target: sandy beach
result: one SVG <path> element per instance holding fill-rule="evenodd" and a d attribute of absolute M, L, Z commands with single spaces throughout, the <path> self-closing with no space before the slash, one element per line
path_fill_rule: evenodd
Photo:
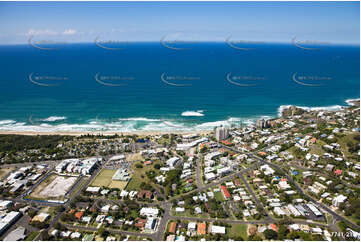
<path fill-rule="evenodd" d="M 21 131 L 20 132 L 12 131 L 0 131 L 0 134 L 11 135 L 68 135 L 72 136 L 91 135 L 96 135 L 111 136 L 116 134 L 121 135 L 137 135 L 141 136 L 154 135 L 175 134 L 179 134 L 183 135 L 190 134 L 194 134 L 196 133 L 200 135 L 205 135 L 210 133 L 213 131 L 207 131 L 201 130 L 203 131 L 196 131 L 192 132 L 188 131 L 145 131 L 123 132 L 105 132 L 107 131 L 101 132 L 97 131 L 93 132 L 35 132 L 29 131 L 25 132 Z"/>

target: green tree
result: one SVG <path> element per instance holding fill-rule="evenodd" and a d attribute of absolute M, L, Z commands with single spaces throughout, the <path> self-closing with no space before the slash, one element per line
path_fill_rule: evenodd
<path fill-rule="evenodd" d="M 271 240 L 273 240 L 277 239 L 278 235 L 278 233 L 271 229 L 268 229 L 264 231 L 265 238 L 269 240 L 273 239 Z"/>

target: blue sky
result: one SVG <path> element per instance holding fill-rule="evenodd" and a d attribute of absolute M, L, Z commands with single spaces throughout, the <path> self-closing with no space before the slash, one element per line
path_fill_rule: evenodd
<path fill-rule="evenodd" d="M 360 28 L 359 2 L 130 2 L 81 2 L 0 2 L 0 44 L 16 44 L 27 43 L 30 36 L 39 40 L 79 42 L 92 42 L 97 36 L 105 40 L 158 41 L 163 37 L 169 40 L 223 41 L 231 35 L 233 40 L 272 42 L 290 42 L 293 37 L 302 40 L 306 40 L 335 43 L 359 44 Z"/>

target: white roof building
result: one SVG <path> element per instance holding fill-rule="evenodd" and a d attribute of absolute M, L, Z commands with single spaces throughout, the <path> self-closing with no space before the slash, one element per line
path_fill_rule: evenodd
<path fill-rule="evenodd" d="M 145 207 L 140 210 L 140 215 L 143 216 L 148 216 L 146 217 L 151 216 L 156 217 L 158 215 L 159 211 L 157 208 L 153 208 L 149 207 L 149 208 L 147 207 Z"/>
<path fill-rule="evenodd" d="M 169 159 L 166 161 L 166 163 L 169 167 L 173 168 L 174 166 L 180 159 L 179 157 L 173 157 Z"/>
<path fill-rule="evenodd" d="M 97 193 L 100 191 L 100 187 L 88 187 L 86 190 L 86 192 Z"/>
<path fill-rule="evenodd" d="M 212 172 L 208 173 L 204 173 L 206 174 L 204 175 L 206 180 L 210 181 L 216 179 L 216 177 L 214 173 Z"/>
<path fill-rule="evenodd" d="M 184 212 L 185 210 L 185 208 L 181 207 L 176 207 L 175 211 L 178 212 Z"/>
<path fill-rule="evenodd" d="M 196 229 L 196 223 L 194 222 L 189 222 L 188 225 L 188 230 L 191 231 L 191 230 L 195 231 Z"/>
<path fill-rule="evenodd" d="M 212 225 L 211 229 L 211 233 L 214 233 L 225 234 L 225 227 L 221 226 L 218 226 Z"/>
<path fill-rule="evenodd" d="M 340 204 L 344 203 L 347 199 L 347 197 L 341 194 L 337 196 L 332 200 L 333 207 L 334 206 L 338 207 Z"/>

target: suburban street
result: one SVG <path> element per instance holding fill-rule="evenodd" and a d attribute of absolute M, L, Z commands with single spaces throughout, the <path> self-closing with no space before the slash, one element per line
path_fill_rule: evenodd
<path fill-rule="evenodd" d="M 333 216 L 331 224 L 326 224 L 296 219 L 291 219 L 291 221 L 301 224 L 307 224 L 332 228 L 336 231 L 339 231 L 335 223 L 342 220 L 346 222 L 356 230 L 360 227 L 333 211 L 325 205 L 319 203 L 314 199 L 305 193 L 301 187 L 286 173 L 285 173 L 281 167 L 276 164 L 267 161 L 251 153 L 248 154 L 257 161 L 247 167 L 207 184 L 202 183 L 201 170 L 201 163 L 199 159 L 196 160 L 197 164 L 196 169 L 196 176 L 197 188 L 189 192 L 171 197 L 168 201 L 160 191 L 158 187 L 155 188 L 158 194 L 165 201 L 146 202 L 132 201 L 142 206 L 160 206 L 164 211 L 158 223 L 157 229 L 154 233 L 150 233 L 123 231 L 118 229 L 106 228 L 109 232 L 131 236 L 139 236 L 149 238 L 153 240 L 165 240 L 163 238 L 167 225 L 170 220 L 186 220 L 191 221 L 222 222 L 232 224 L 264 224 L 277 223 L 278 219 L 271 218 L 243 175 L 263 164 L 267 164 L 284 174 L 287 179 L 296 187 L 297 191 L 304 195 L 315 204 Z M 171 214 L 171 202 L 180 200 L 185 196 L 193 194 L 197 194 L 218 186 L 225 182 L 236 178 L 240 178 L 244 184 L 258 207 L 266 218 L 262 220 L 239 220 L 211 218 L 205 218 L 182 216 L 176 216 Z M 56 214 L 50 223 L 50 228 L 60 221 L 60 217 L 67 211 L 71 202 L 80 194 L 82 190 L 89 186 L 103 168 L 106 162 L 104 160 L 89 177 L 81 176 L 68 193 L 69 194 L 68 201 L 63 205 L 66 211 Z M 29 202 L 43 206 L 59 206 L 59 204 L 47 202 L 33 201 L 24 200 L 24 195 L 17 198 L 9 199 L 14 202 L 24 203 Z M 77 225 L 73 225 L 61 222 L 65 226 L 69 229 L 80 231 L 85 231 L 96 232 L 98 229 L 94 227 Z M 122 200 L 111 200 L 100 197 L 92 200 L 98 202 L 122 204 Z M 51 170 L 46 173 L 40 181 L 33 185 L 34 188 L 44 179 L 53 172 L 54 166 L 56 161 L 50 161 L 46 163 L 51 166 Z M 27 217 L 23 216 L 20 221 L 27 228 L 32 229 L 26 223 Z M 242 153 L 231 147 L 221 145 L 225 148 L 237 153 Z M 3 165 L 6 167 L 10 167 L 13 165 Z M 44 164 L 44 162 L 39 162 L 39 164 Z M 83 182 L 84 178 L 87 181 Z M 16 166 L 22 166 L 18 164 Z"/>

